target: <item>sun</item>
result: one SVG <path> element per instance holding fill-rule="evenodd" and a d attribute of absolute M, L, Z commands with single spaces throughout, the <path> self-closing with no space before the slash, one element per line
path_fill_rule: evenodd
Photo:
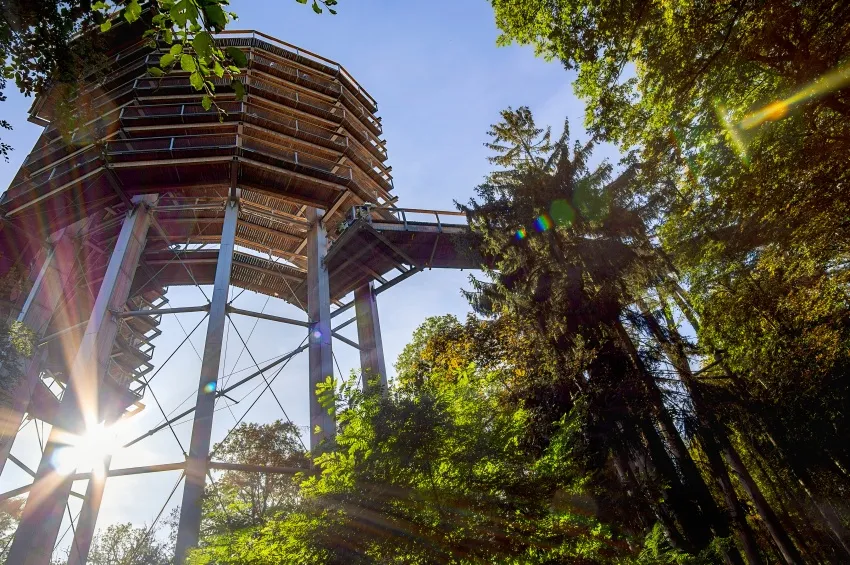
<path fill-rule="evenodd" d="M 53 457 L 53 465 L 57 472 L 64 475 L 68 475 L 76 471 L 81 472 L 89 471 L 100 476 L 106 473 L 105 460 L 113 454 L 120 446 L 117 441 L 115 426 L 108 427 L 101 423 L 89 429 L 84 435 L 74 435 L 67 438 L 66 445 L 56 450 Z"/>

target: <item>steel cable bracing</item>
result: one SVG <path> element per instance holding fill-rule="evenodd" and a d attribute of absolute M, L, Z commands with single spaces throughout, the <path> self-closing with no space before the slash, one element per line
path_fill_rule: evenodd
<path fill-rule="evenodd" d="M 153 379 L 168 363 L 187 341 L 191 344 L 190 337 L 209 315 L 207 313 L 198 324 L 193 328 L 192 332 L 187 333 L 183 330 L 186 335 L 184 339 L 170 355 L 149 380 L 142 377 L 144 384 L 144 389 L 150 392 L 159 410 L 167 422 L 168 417 L 157 398 L 150 384 Z M 184 456 L 186 456 L 186 452 L 173 427 L 169 424 L 170 431 L 177 442 Z M 179 324 L 179 318 L 175 317 Z M 183 328 L 182 323 L 179 327 Z"/>
<path fill-rule="evenodd" d="M 228 432 L 220 443 L 223 444 L 232 432 L 241 422 L 255 405 L 262 396 L 265 391 L 265 388 L 245 411 L 234 426 L 228 430 Z M 266 390 L 274 382 L 280 373 L 288 364 L 294 356 L 291 356 L 286 360 L 271 379 L 272 380 L 266 382 Z M 306 335 L 295 351 L 301 348 L 308 338 Z M 306 447 L 303 442 L 304 441 L 299 438 L 306 451 Z M 210 456 L 211 458 L 214 454 L 214 451 Z"/>
<path fill-rule="evenodd" d="M 215 480 L 209 468 L 207 471 L 207 475 L 210 480 L 210 485 L 211 489 L 215 494 L 226 520 L 228 529 L 232 534 L 233 530 L 232 526 L 233 522 L 232 518 L 225 506 L 223 500 L 219 491 L 216 487 Z"/>
<path fill-rule="evenodd" d="M 167 422 L 169 428 L 183 455 L 187 457 L 187 453 L 179 439 L 175 431 L 170 422 Z M 146 383 L 145 387 L 151 394 L 158 408 L 163 416 L 167 421 L 167 417 L 163 409 L 154 392 Z"/>
<path fill-rule="evenodd" d="M 143 537 L 139 540 L 133 550 L 131 558 L 126 561 L 129 563 L 133 563 L 140 549 L 144 543 L 146 543 L 156 525 L 165 509 L 170 502 L 180 483 L 185 476 L 185 471 L 181 471 L 181 473 L 174 485 L 169 495 Z"/>
<path fill-rule="evenodd" d="M 152 381 L 161 371 L 185 343 L 189 340 L 191 336 L 206 319 L 210 315 L 207 312 L 204 316 L 192 330 L 192 331 L 187 334 L 183 340 L 168 357 L 163 363 L 145 383 L 145 386 L 148 386 Z"/>
<path fill-rule="evenodd" d="M 173 409 L 168 413 L 168 417 L 164 420 L 158 423 L 157 426 L 165 424 L 168 418 L 170 418 L 184 405 L 196 395 L 195 390 L 188 395 Z M 293 352 L 289 352 L 263 360 L 262 363 L 267 363 L 288 355 Z M 255 391 L 261 385 L 257 385 L 247 393 L 239 400 L 234 403 L 238 403 Z M 231 372 L 226 376 L 230 376 L 250 370 L 250 366 L 245 368 Z M 175 424 L 176 425 L 191 421 L 191 419 Z"/>
<path fill-rule="evenodd" d="M 123 445 L 122 448 L 127 448 L 152 435 L 167 425 L 177 421 L 194 411 L 194 408 L 190 408 L 174 418 L 167 418 L 161 423 L 148 430 L 148 431 Z M 304 349 L 304 342 L 308 339 L 305 337 L 297 348 L 287 353 L 271 358 L 278 360 L 272 362 L 271 366 L 265 366 L 266 371 L 279 362 L 284 364 L 282 366 L 271 380 L 273 382 L 282 369 L 286 367 L 291 359 Z M 260 370 L 232 385 L 229 390 L 234 389 L 260 375 Z M 197 394 L 193 392 L 176 408 L 172 412 L 176 412 L 179 407 L 186 403 L 191 397 Z M 237 423 L 241 422 L 247 413 L 247 411 Z M 247 368 L 236 372 L 242 372 L 250 369 Z M 256 386 L 243 400 L 257 388 Z M 252 409 L 253 405 L 248 410 Z"/>
<path fill-rule="evenodd" d="M 160 268 L 157 272 L 152 275 L 146 280 L 144 284 L 140 285 L 138 288 L 142 289 L 146 287 L 148 283 L 149 283 L 157 279 L 160 274 L 171 264 L 176 260 L 179 255 L 186 252 L 188 248 L 183 248 L 185 249 L 179 251 L 170 259 L 164 264 Z M 199 251 L 206 247 L 207 243 L 202 243 L 195 251 Z"/>
<path fill-rule="evenodd" d="M 70 523 L 68 527 L 67 527 L 59 538 L 54 547 L 53 550 L 54 551 L 56 550 L 64 539 L 67 534 L 71 529 L 71 525 Z M 80 516 L 81 512 L 80 510 L 77 514 L 76 520 L 77 519 L 78 520 Z"/>
<path fill-rule="evenodd" d="M 202 357 L 195 346 L 189 339 L 189 343 L 199 360 L 203 361 Z M 179 317 L 175 316 L 175 319 L 180 327 L 184 334 L 188 337 L 189 334 L 186 331 L 182 323 L 179 319 Z"/>
<path fill-rule="evenodd" d="M 72 533 L 72 537 L 73 543 L 78 555 L 80 555 L 80 549 L 78 543 L 74 521 L 71 511 L 70 506 L 68 502 L 64 505 L 66 506 L 67 512 L 70 522 L 70 528 Z M 82 511 L 76 516 L 78 520 Z M 53 550 L 56 551 L 56 545 Z"/>
<path fill-rule="evenodd" d="M 256 385 L 252 388 L 240 398 L 237 400 L 233 400 L 230 404 L 215 409 L 214 412 L 220 412 L 242 402 L 249 397 L 265 383 L 261 382 Z M 175 427 L 189 423 L 193 421 L 192 417 L 187 418 L 187 419 L 171 423 Z M 193 393 L 183 401 L 180 405 L 181 406 L 192 397 L 196 395 Z M 169 415 L 169 417 L 178 410 L 174 409 Z M 244 370 L 252 368 L 250 367 Z M 235 416 L 233 420 L 236 420 Z"/>
<path fill-rule="evenodd" d="M 275 393 L 271 388 L 270 384 L 259 364 L 255 359 L 238 329 L 229 315 L 227 317 L 243 344 L 244 348 L 248 353 L 255 365 L 257 369 L 261 371 L 261 376 L 268 386 L 266 387 L 272 395 L 288 422 L 294 426 L 294 424 L 283 407 L 279 399 Z M 306 446 L 299 437 L 303 447 L 307 450 Z"/>
<path fill-rule="evenodd" d="M 219 378 L 222 379 L 226 370 L 227 362 L 227 357 L 229 345 L 229 326 L 225 328 L 224 344 L 223 353 L 223 357 L 220 368 L 219 374 Z M 229 288 L 229 296 L 233 297 L 232 296 L 233 292 L 233 288 L 231 285 Z M 234 299 L 232 297 L 227 303 L 228 307 L 232 303 Z"/>
<path fill-rule="evenodd" d="M 217 382 L 224 382 L 224 374 L 226 370 L 227 362 L 227 356 L 229 345 L 230 326 L 225 326 L 225 333 L 224 342 L 223 359 L 220 368 L 220 373 L 217 379 Z M 225 405 L 230 412 L 235 422 L 236 418 L 232 410 L 230 404 Z M 229 289 L 229 294 L 232 298 L 233 293 L 233 289 L 232 285 Z M 236 299 L 231 298 L 227 305 L 231 304 Z M 239 360 L 238 357 L 234 367 L 235 367 Z M 217 403 L 219 397 L 216 397 L 215 402 Z"/>
<path fill-rule="evenodd" d="M 243 353 L 247 349 L 247 345 L 245 344 L 237 357 L 236 361 L 234 363 L 232 368 L 235 369 L 239 362 Z M 255 321 L 250 332 L 246 341 L 249 342 L 259 322 L 259 318 L 255 318 Z M 271 296 L 268 296 L 263 306 L 260 311 L 261 315 L 265 310 L 270 300 Z M 229 381 L 229 376 L 223 380 L 223 387 L 227 385 Z M 231 325 L 235 325 L 231 318 Z M 228 334 L 229 330 L 230 326 L 228 326 Z"/>
<path fill-rule="evenodd" d="M 192 280 L 194 284 L 201 292 L 209 304 L 211 302 L 209 298 L 201 287 L 197 282 L 194 275 L 182 259 L 178 257 L 178 260 Z M 192 212 L 193 213 L 195 222 L 197 223 L 198 219 L 197 209 L 193 209 Z M 203 227 L 198 235 L 202 236 L 210 224 L 206 224 L 208 225 Z M 192 236 L 191 234 L 187 237 L 187 241 L 186 245 L 188 246 Z M 225 206 L 229 205 L 229 200 L 226 199 Z M 167 237 L 166 238 L 166 243 L 169 243 Z M 164 236 L 167 235 L 163 233 Z"/>

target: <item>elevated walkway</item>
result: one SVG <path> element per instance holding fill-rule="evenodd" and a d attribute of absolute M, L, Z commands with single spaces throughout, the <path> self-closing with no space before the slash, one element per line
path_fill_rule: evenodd
<path fill-rule="evenodd" d="M 412 209 L 354 208 L 358 215 L 339 225 L 340 233 L 331 245 L 325 260 L 329 276 L 331 300 L 337 302 L 360 286 L 376 280 L 376 292 L 386 285 L 392 285 L 424 269 L 438 268 L 469 269 L 479 268 L 480 260 L 472 255 L 467 244 L 469 229 L 466 223 L 459 223 L 463 213 Z M 231 282 L 234 286 L 281 298 L 302 308 L 307 302 L 306 272 L 293 262 L 282 263 L 279 257 L 242 250 L 234 253 Z M 154 280 L 139 271 L 134 292 L 143 290 L 140 285 L 146 283 L 161 286 L 206 284 L 213 284 L 218 253 L 217 249 L 164 249 L 150 246 L 144 257 L 145 264 L 158 275 Z M 213 218 L 196 218 L 195 225 L 188 229 L 190 236 L 183 240 L 195 244 L 220 239 L 221 219 Z M 181 225 L 167 220 L 162 222 L 165 227 Z M 206 234 L 197 238 L 190 235 L 195 233 Z M 435 221 L 421 221 L 430 218 Z"/>

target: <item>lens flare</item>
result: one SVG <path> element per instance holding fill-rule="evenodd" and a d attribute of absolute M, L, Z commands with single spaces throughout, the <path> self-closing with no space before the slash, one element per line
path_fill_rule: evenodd
<path fill-rule="evenodd" d="M 516 237 L 518 240 L 522 240 L 526 238 L 527 237 L 527 233 L 525 229 L 523 228 L 519 228 L 516 232 Z"/>
<path fill-rule="evenodd" d="M 565 200 L 561 199 L 554 200 L 550 207 L 550 216 L 556 225 L 563 227 L 567 227 L 571 225 L 575 218 L 575 212 L 572 206 Z"/>
<path fill-rule="evenodd" d="M 547 214 L 543 214 L 536 219 L 534 224 L 536 229 L 541 232 L 544 232 L 552 228 L 553 224 L 552 220 Z"/>
<path fill-rule="evenodd" d="M 211 381 L 211 382 L 206 383 L 203 388 L 203 390 L 206 394 L 210 394 L 216 391 L 217 387 L 217 383 L 215 381 Z"/>
<path fill-rule="evenodd" d="M 715 102 L 715 112 L 723 128 L 735 151 L 739 157 L 745 164 L 749 164 L 749 158 L 746 150 L 746 146 L 739 126 L 733 123 L 730 118 L 730 113 L 726 107 L 720 102 Z"/>
<path fill-rule="evenodd" d="M 846 64 L 815 79 L 786 99 L 776 101 L 746 116 L 739 124 L 742 129 L 752 129 L 766 122 L 779 120 L 787 115 L 796 106 L 826 95 L 845 86 L 850 83 L 850 64 Z"/>

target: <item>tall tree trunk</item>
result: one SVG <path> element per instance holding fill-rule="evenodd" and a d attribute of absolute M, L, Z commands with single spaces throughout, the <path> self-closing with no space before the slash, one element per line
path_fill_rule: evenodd
<path fill-rule="evenodd" d="M 850 559 L 850 534 L 830 503 L 821 501 L 817 495 L 818 490 L 807 471 L 786 455 L 784 450 L 773 436 L 770 430 L 763 421 L 763 433 L 775 450 L 781 460 L 785 461 L 791 474 L 798 482 L 820 515 L 823 522 L 831 533 L 840 551 L 843 551 Z"/>
<path fill-rule="evenodd" d="M 746 513 L 739 500 L 721 455 L 716 436 L 725 433 L 716 423 L 694 379 L 681 339 L 677 340 L 666 333 L 643 302 L 639 301 L 639 306 L 650 330 L 670 360 L 690 394 L 696 414 L 699 435 L 713 474 L 719 485 L 748 562 L 752 565 L 760 565 L 763 561 L 753 532 L 746 520 Z M 670 328 L 670 332 L 676 331 Z"/>
<path fill-rule="evenodd" d="M 716 421 L 691 370 L 684 349 L 684 341 L 678 332 L 672 325 L 672 320 L 668 319 L 668 333 L 664 332 L 655 318 L 648 310 L 645 305 L 641 303 L 642 312 L 650 330 L 660 343 L 676 369 L 688 390 L 701 427 L 705 427 L 705 436 L 712 436 L 712 441 L 716 441 L 728 462 L 732 456 L 743 466 L 740 459 L 731 444 L 725 431 Z M 748 480 L 750 484 L 744 484 L 744 488 L 752 498 L 754 493 L 761 501 L 753 500 L 770 534 L 786 562 L 790 564 L 802 562 L 802 558 L 769 505 L 747 471 L 746 478 L 729 462 L 742 481 Z M 727 481 L 729 480 L 725 465 L 719 464 Z M 755 540 L 750 540 L 744 545 L 754 544 Z M 747 526 L 746 532 L 752 537 L 752 533 Z"/>
<path fill-rule="evenodd" d="M 670 507 L 681 526 L 686 539 L 690 544 L 690 551 L 697 552 L 707 547 L 712 537 L 710 526 L 703 515 L 694 507 L 691 497 L 692 492 L 680 479 L 675 466 L 660 435 L 654 424 L 646 418 L 642 418 L 639 427 L 647 446 L 651 461 L 658 475 L 656 481 L 669 487 L 662 490 L 665 502 L 669 503 Z"/>
<path fill-rule="evenodd" d="M 805 520 L 809 513 L 800 500 L 800 496 L 793 483 L 789 485 L 785 480 L 784 485 L 780 486 L 777 480 L 781 480 L 780 476 L 775 478 L 765 467 L 758 456 L 753 456 L 752 460 L 755 467 L 764 479 L 769 489 L 773 494 L 777 501 L 780 520 L 796 545 L 802 549 L 807 556 L 819 553 L 823 556 L 827 555 L 823 548 L 832 545 L 832 539 L 825 539 L 825 535 L 820 528 L 815 528 L 817 540 L 812 548 L 811 532 L 806 536 L 802 535 L 794 518 L 784 503 L 788 502 L 800 520 Z M 750 445 L 755 447 L 758 452 L 763 452 L 752 434 L 744 432 L 745 436 Z M 826 544 L 821 546 L 816 544 Z"/>
<path fill-rule="evenodd" d="M 829 529 L 844 552 L 850 557 L 850 534 L 836 514 L 831 505 L 824 506 L 817 501 L 812 490 L 794 469 L 795 465 L 786 457 L 767 429 L 765 433 L 780 455 L 781 459 L 787 462 L 791 471 L 800 483 L 804 490 L 818 510 L 824 522 Z M 781 536 L 788 540 L 786 547 L 789 553 L 782 551 L 783 556 L 786 560 L 794 555 L 800 560 L 799 553 L 789 551 L 794 548 L 787 535 L 776 517 L 775 513 L 765 500 L 751 476 L 745 472 L 751 484 L 743 485 L 748 493 L 755 493 L 764 502 L 765 508 L 761 509 L 755 499 L 750 496 L 757 508 L 773 538 L 777 540 L 766 516 L 772 515 L 776 523 L 773 527 L 778 534 L 781 529 Z M 687 293 L 675 280 L 669 279 L 667 286 L 672 287 L 672 295 L 691 325 L 698 331 L 699 327 L 699 319 L 689 300 Z M 739 392 L 746 395 L 747 391 L 741 387 L 734 374 L 725 362 L 721 354 L 715 351 L 714 356 L 727 376 L 732 379 L 733 385 Z M 729 443 L 728 448 L 732 458 L 736 458 L 743 470 L 747 471 L 733 447 Z M 743 475 L 736 470 L 736 474 L 743 480 Z M 713 345 L 709 344 L 710 349 L 714 349 Z M 731 464 L 730 456 L 727 460 Z"/>
<path fill-rule="evenodd" d="M 638 454 L 639 460 L 629 457 L 628 461 L 633 462 L 638 472 L 644 477 L 644 489 L 658 519 L 672 545 L 677 548 L 690 553 L 695 553 L 706 545 L 710 539 L 710 531 L 696 513 L 672 461 L 656 428 L 647 417 L 630 413 L 625 421 L 618 423 L 624 446 L 630 445 L 640 449 Z"/>
<path fill-rule="evenodd" d="M 738 477 L 742 485 L 762 518 L 767 529 L 780 551 L 786 562 L 790 564 L 803 563 L 802 558 L 785 531 L 772 508 L 766 500 L 757 484 L 753 479 L 734 447 L 727 441 L 721 448 L 724 456 L 733 471 Z"/>
<path fill-rule="evenodd" d="M 664 405 L 660 390 L 641 359 L 635 346 L 621 322 L 617 322 L 615 328 L 619 338 L 629 355 L 641 380 L 658 422 L 661 432 L 677 462 L 686 484 L 690 488 L 695 500 L 706 518 L 714 526 L 716 535 L 723 537 L 729 536 L 728 524 L 720 512 L 705 482 L 684 443 L 668 411 Z"/>

